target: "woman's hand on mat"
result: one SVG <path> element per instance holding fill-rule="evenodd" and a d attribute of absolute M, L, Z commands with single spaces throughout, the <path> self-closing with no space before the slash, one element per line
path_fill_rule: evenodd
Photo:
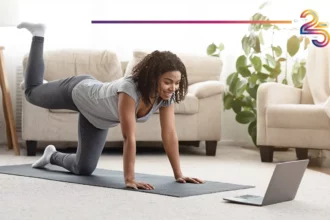
<path fill-rule="evenodd" d="M 182 183 L 190 183 L 201 184 L 206 182 L 197 178 L 185 177 L 178 177 L 176 180 L 177 182 Z"/>
<path fill-rule="evenodd" d="M 134 189 L 138 189 L 153 190 L 154 188 L 153 186 L 147 183 L 142 182 L 138 182 L 133 180 L 130 181 L 128 179 L 126 182 L 126 187 Z"/>

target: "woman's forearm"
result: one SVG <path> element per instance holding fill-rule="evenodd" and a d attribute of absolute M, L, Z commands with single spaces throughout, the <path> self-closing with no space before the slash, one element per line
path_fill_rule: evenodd
<path fill-rule="evenodd" d="M 128 138 L 124 140 L 123 153 L 123 163 L 124 175 L 125 181 L 130 180 L 134 180 L 135 178 L 134 171 L 135 173 L 135 166 L 136 148 L 136 142 L 134 138 Z"/>
<path fill-rule="evenodd" d="M 176 132 L 168 132 L 162 134 L 162 137 L 164 148 L 168 157 L 174 173 L 175 178 L 181 177 L 182 175 L 181 169 L 180 166 L 179 151 L 179 147 L 178 140 Z"/>

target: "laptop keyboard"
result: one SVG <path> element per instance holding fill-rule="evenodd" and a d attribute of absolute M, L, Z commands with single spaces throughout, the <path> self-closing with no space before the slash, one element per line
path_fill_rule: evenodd
<path fill-rule="evenodd" d="M 238 198 L 249 199 L 256 198 L 260 198 L 260 196 L 250 195 L 245 195 L 241 196 L 238 196 Z"/>

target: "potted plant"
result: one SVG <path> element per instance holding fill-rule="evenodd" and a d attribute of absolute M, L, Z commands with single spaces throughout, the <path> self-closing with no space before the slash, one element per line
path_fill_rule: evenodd
<path fill-rule="evenodd" d="M 257 123 L 256 100 L 257 91 L 260 84 L 267 82 L 275 82 L 288 84 L 290 75 L 293 86 L 298 88 L 302 88 L 303 80 L 306 73 L 305 60 L 299 57 L 299 52 L 302 53 L 307 47 L 310 42 L 309 38 L 299 36 L 292 34 L 295 30 L 286 30 L 280 29 L 277 25 L 271 24 L 254 23 L 249 25 L 249 33 L 243 36 L 241 41 L 242 49 L 242 54 L 237 57 L 236 64 L 236 71 L 230 74 L 226 80 L 226 89 L 224 99 L 224 109 L 228 110 L 232 109 L 236 115 L 235 119 L 239 123 L 248 125 L 248 132 L 253 142 L 256 146 L 257 129 L 256 128 Z M 207 47 L 207 54 L 211 56 L 220 56 L 220 52 L 224 49 L 223 43 L 217 46 L 213 43 Z M 285 45 L 274 45 L 274 36 L 278 34 L 289 34 Z M 259 11 L 249 19 L 254 20 L 266 21 L 270 19 Z M 264 34 L 271 32 L 272 40 L 264 39 Z M 267 4 L 267 2 L 258 7 L 261 11 Z M 291 74 L 288 73 L 289 65 L 291 66 Z"/>

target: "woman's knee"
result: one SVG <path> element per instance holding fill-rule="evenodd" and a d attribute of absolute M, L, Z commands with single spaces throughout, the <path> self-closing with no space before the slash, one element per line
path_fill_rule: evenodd
<path fill-rule="evenodd" d="M 76 166 L 75 172 L 77 175 L 88 176 L 92 174 L 96 168 L 96 166 Z"/>
<path fill-rule="evenodd" d="M 34 88 L 27 88 L 29 89 L 25 89 L 25 92 L 24 90 L 26 100 L 30 103 L 36 105 L 37 103 L 36 104 L 36 99 L 34 98 L 32 94 L 32 89 Z"/>

